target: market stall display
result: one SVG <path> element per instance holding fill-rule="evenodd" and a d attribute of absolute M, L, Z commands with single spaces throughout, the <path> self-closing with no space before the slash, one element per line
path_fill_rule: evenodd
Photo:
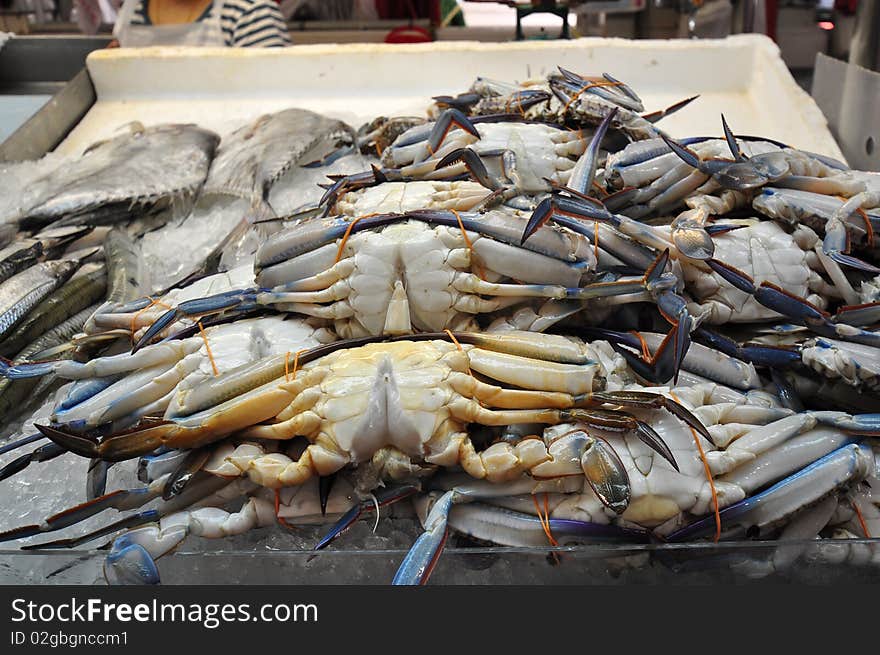
<path fill-rule="evenodd" d="M 5 197 L 4 263 L 24 270 L 9 274 L 2 346 L 38 312 L 55 331 L 42 352 L 20 335 L 0 367 L 6 394 L 22 384 L 53 388 L 3 451 L 25 449 L 0 474 L 11 481 L 47 474 L 64 460 L 67 480 L 88 495 L 67 511 L 49 494 L 5 524 L 0 538 L 46 549 L 110 540 L 104 571 L 109 582 L 157 582 L 163 557 L 191 536 L 236 537 L 260 526 L 319 524 L 315 550 L 344 545 L 357 518 L 374 508 L 401 517 L 411 546 L 394 579 L 402 584 L 427 582 L 451 531 L 494 544 L 535 549 L 565 545 L 758 539 L 793 542 L 745 567 L 751 575 L 784 575 L 814 539 L 832 544 L 849 564 L 874 571 L 880 518 L 875 483 L 877 259 L 873 241 L 880 195 L 876 176 L 847 168 L 810 100 L 793 85 L 765 40 L 753 36 L 713 44 L 633 44 L 587 41 L 561 45 L 469 46 L 484 57 L 486 77 L 466 79 L 463 71 L 437 67 L 437 79 L 421 79 L 409 60 L 456 59 L 469 49 L 413 46 L 394 53 L 378 48 L 263 54 L 175 50 L 94 54 L 89 62 L 99 100 L 58 149 L 43 160 L 6 166 L 21 189 L 41 188 L 33 180 L 73 177 L 77 197 L 100 196 L 76 176 L 103 147 L 83 148 L 139 115 L 152 121 L 117 139 L 134 141 L 144 162 L 163 147 L 140 141 L 150 129 L 164 134 L 193 119 L 204 144 L 189 161 L 213 159 L 183 203 L 129 200 L 129 220 L 120 220 L 118 202 L 76 205 L 58 221 L 29 225 L 22 217 L 51 216 L 22 202 L 22 190 Z M 107 296 L 84 307 L 50 300 L 86 275 L 103 278 Z M 753 57 L 753 76 L 722 87 L 712 70 L 734 53 Z M 665 84 L 657 70 L 699 50 L 704 57 L 686 85 Z M 359 66 L 398 66 L 397 88 L 371 97 L 376 78 L 358 80 Z M 33 299 L 18 298 L 19 276 L 64 265 Z M 789 105 L 790 113 L 752 112 L 749 99 L 764 92 Z M 170 65 L 184 66 L 160 93 L 149 93 L 151 81 Z M 250 66 L 262 59 L 288 62 L 270 78 Z M 286 81 L 302 67 L 314 71 L 288 98 Z M 143 169 L 137 182 L 149 188 L 167 171 Z M 528 77 L 510 73 L 526 61 Z M 50 232 L 76 225 L 75 236 Z"/>

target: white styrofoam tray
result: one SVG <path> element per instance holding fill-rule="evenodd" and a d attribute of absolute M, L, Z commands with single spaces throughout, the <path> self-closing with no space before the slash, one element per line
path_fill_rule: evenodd
<path fill-rule="evenodd" d="M 455 42 L 403 45 L 370 44 L 306 45 L 280 49 L 186 48 L 113 49 L 92 52 L 86 62 L 97 93 L 97 102 L 58 149 L 63 153 L 77 153 L 94 141 L 111 136 L 120 126 L 136 120 L 148 125 L 166 121 L 195 122 L 222 134 L 261 114 L 293 106 L 315 110 L 346 121 L 355 127 L 380 115 L 423 115 L 433 95 L 465 92 L 477 76 L 516 81 L 547 74 L 559 65 L 586 74 L 610 73 L 632 86 L 643 99 L 647 111 L 658 110 L 686 97 L 700 93 L 699 100 L 661 123 L 672 136 L 721 135 L 720 113 L 724 113 L 735 133 L 767 136 L 807 150 L 843 158 L 819 108 L 791 77 L 771 39 L 756 35 L 739 35 L 720 40 L 633 41 L 621 39 L 587 38 L 569 41 L 494 43 Z"/>

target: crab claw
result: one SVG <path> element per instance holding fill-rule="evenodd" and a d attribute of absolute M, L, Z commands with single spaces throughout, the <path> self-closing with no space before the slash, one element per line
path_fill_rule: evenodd
<path fill-rule="evenodd" d="M 682 109 L 700 97 L 699 95 L 695 95 L 678 102 L 664 109 L 642 115 L 642 118 L 652 123 L 655 123 L 664 118 Z"/>
<path fill-rule="evenodd" d="M 722 113 L 721 117 L 723 132 L 729 148 L 735 160 L 739 162 L 747 160 L 746 158 L 740 149 L 737 143 L 735 137 L 726 120 Z"/>
<path fill-rule="evenodd" d="M 532 107 L 550 100 L 552 96 L 549 92 L 537 89 L 523 89 L 515 92 L 509 96 L 505 103 L 505 107 L 516 111 L 521 114 Z"/>
<path fill-rule="evenodd" d="M 464 93 L 456 96 L 444 95 L 433 96 L 432 99 L 439 104 L 453 108 L 463 112 L 468 111 L 481 100 L 481 96 L 476 93 Z"/>
<path fill-rule="evenodd" d="M 711 158 L 704 160 L 689 148 L 662 134 L 660 136 L 671 150 L 688 165 L 710 176 L 724 188 L 744 191 L 757 188 L 781 178 L 790 173 L 790 166 L 784 153 L 780 151 L 764 153 L 746 160 L 735 143 L 735 138 L 724 120 L 723 122 L 726 138 L 736 160 L 731 160 Z"/>
<path fill-rule="evenodd" d="M 562 422 L 581 421 L 600 430 L 622 433 L 634 433 L 645 443 L 663 457 L 678 471 L 678 466 L 668 446 L 662 439 L 649 425 L 630 415 L 618 410 L 590 409 L 578 409 L 561 411 L 560 416 Z M 626 398 L 622 396 L 613 400 L 600 400 L 593 394 L 588 397 L 594 401 L 624 405 L 628 404 Z M 632 406 L 639 407 L 644 405 L 638 403 Z M 622 499 L 614 501 L 618 506 Z M 613 509 L 612 504 L 607 505 Z"/>
<path fill-rule="evenodd" d="M 454 127 L 458 127 L 477 139 L 480 140 L 480 135 L 477 129 L 468 117 L 458 109 L 451 108 L 444 111 L 438 118 L 428 138 L 427 144 L 430 152 L 433 153 L 437 151 L 445 139 L 449 131 Z"/>
<path fill-rule="evenodd" d="M 0 542 L 10 541 L 65 529 L 109 509 L 124 511 L 138 508 L 155 498 L 156 494 L 145 488 L 129 490 L 118 490 L 72 507 L 49 517 L 40 524 L 18 527 L 0 534 Z M 96 532 L 71 540 L 65 540 L 32 546 L 34 548 L 59 547 L 73 547 L 125 527 L 130 527 L 155 518 L 156 510 L 150 511 L 121 519 L 126 523 L 116 522 Z"/>
<path fill-rule="evenodd" d="M 524 244 L 537 230 L 551 220 L 576 232 L 587 235 L 592 236 L 592 227 L 588 232 L 586 226 L 580 223 L 584 220 L 600 221 L 615 224 L 615 216 L 605 208 L 600 201 L 583 196 L 578 193 L 578 199 L 576 200 L 557 195 L 546 198 L 539 203 L 532 213 L 523 231 L 520 244 Z"/>
<path fill-rule="evenodd" d="M 395 487 L 385 488 L 378 491 L 369 498 L 356 504 L 336 522 L 314 548 L 316 551 L 324 548 L 352 526 L 364 512 L 393 504 L 411 496 L 419 491 L 419 487 L 415 485 L 403 485 Z"/>
<path fill-rule="evenodd" d="M 99 458 L 109 461 L 122 461 L 147 454 L 165 444 L 168 436 L 179 427 L 174 422 L 154 417 L 143 417 L 136 425 L 131 428 L 108 437 L 96 436 L 89 434 L 80 435 L 59 426 L 43 425 L 36 424 L 35 427 L 44 435 L 67 450 L 86 458 Z"/>
<path fill-rule="evenodd" d="M 638 391 L 616 391 L 614 392 L 598 392 L 593 394 L 594 398 L 610 403 L 615 403 L 634 408 L 645 408 L 664 409 L 674 415 L 696 431 L 714 446 L 716 445 L 711 435 L 699 419 L 689 410 L 678 402 L 662 394 Z M 677 470 L 677 465 L 671 459 L 672 455 L 665 443 L 661 442 L 662 448 L 668 455 L 664 455 Z M 663 454 L 659 448 L 653 448 Z"/>
<path fill-rule="evenodd" d="M 598 161 L 599 150 L 608 128 L 618 112 L 618 108 L 615 107 L 602 121 L 594 133 L 589 145 L 571 170 L 568 186 L 581 196 L 585 196 L 592 186 Z"/>
<path fill-rule="evenodd" d="M 725 280 L 737 288 L 751 295 L 760 304 L 794 321 L 798 321 L 816 333 L 831 338 L 837 338 L 874 347 L 880 346 L 880 333 L 841 323 L 836 323 L 829 314 L 805 300 L 775 285 L 765 281 L 757 285 L 752 277 L 731 265 L 710 258 L 706 263 Z"/>
<path fill-rule="evenodd" d="M 446 542 L 448 534 L 448 520 L 450 512 L 454 503 L 460 500 L 460 496 L 457 491 L 453 489 L 444 493 L 434 505 L 425 520 L 425 530 L 418 538 L 405 557 L 394 577 L 392 585 L 424 585 L 428 580 L 439 559 Z"/>
<path fill-rule="evenodd" d="M 250 309 L 253 304 L 255 290 L 232 290 L 205 297 L 182 302 L 175 308 L 168 310 L 154 322 L 150 326 L 132 347 L 131 354 L 135 353 L 141 348 L 152 341 L 163 330 L 181 318 L 188 318 L 192 319 L 202 316 L 217 314 L 231 309 L 242 310 Z"/>
<path fill-rule="evenodd" d="M 475 180 L 488 189 L 495 191 L 501 187 L 498 181 L 491 176 L 485 166 L 478 154 L 470 148 L 459 148 L 445 155 L 435 166 L 435 170 L 449 166 L 460 162 L 464 164 L 468 171 Z"/>
<path fill-rule="evenodd" d="M 39 447 L 30 453 L 21 456 L 0 468 L 0 482 L 17 474 L 32 463 L 47 461 L 64 454 L 68 450 L 54 443 L 50 443 Z"/>
<path fill-rule="evenodd" d="M 34 442 L 46 438 L 41 432 L 36 434 L 33 434 L 14 441 L 9 442 L 0 447 L 0 455 L 1 455 L 24 446 Z"/>

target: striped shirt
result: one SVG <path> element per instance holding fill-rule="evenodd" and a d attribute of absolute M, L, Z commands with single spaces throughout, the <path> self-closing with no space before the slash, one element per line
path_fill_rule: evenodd
<path fill-rule="evenodd" d="M 276 47 L 291 45 L 286 23 L 274 0 L 223 0 L 221 12 L 221 27 L 227 46 L 244 47 Z M 139 0 L 131 21 L 131 25 L 150 25 L 148 5 L 149 0 Z M 212 3 L 196 21 L 203 21 L 212 16 L 214 6 Z"/>

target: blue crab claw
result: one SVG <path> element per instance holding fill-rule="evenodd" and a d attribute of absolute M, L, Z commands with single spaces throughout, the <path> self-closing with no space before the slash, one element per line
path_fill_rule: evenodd
<path fill-rule="evenodd" d="M 418 538 L 405 557 L 393 579 L 392 585 L 422 585 L 426 583 L 437 563 L 447 540 L 449 514 L 453 505 L 459 498 L 459 494 L 453 489 L 443 494 L 436 502 L 429 513 L 425 521 L 425 531 Z"/>
<path fill-rule="evenodd" d="M 546 91 L 535 89 L 525 89 L 517 91 L 509 96 L 505 104 L 507 110 L 513 110 L 517 113 L 522 114 L 533 106 L 549 101 L 552 95 Z"/>
<path fill-rule="evenodd" d="M 463 112 L 468 111 L 481 100 L 481 96 L 476 93 L 464 93 L 456 96 L 444 95 L 433 96 L 432 99 L 439 104 L 451 107 Z"/>
<path fill-rule="evenodd" d="M 616 217 L 599 201 L 582 195 L 575 189 L 577 200 L 558 195 L 551 196 L 541 201 L 533 211 L 524 229 L 520 244 L 523 245 L 537 230 L 551 220 L 576 232 L 593 237 L 593 227 L 585 224 L 586 220 L 603 222 L 616 225 Z"/>
<path fill-rule="evenodd" d="M 694 151 L 662 134 L 660 136 L 671 150 L 688 165 L 711 177 L 725 188 L 744 191 L 757 188 L 779 179 L 789 173 L 790 167 L 783 152 L 774 152 L 758 155 L 748 160 L 736 161 L 715 158 L 701 159 Z"/>
<path fill-rule="evenodd" d="M 617 88 L 634 101 L 641 103 L 641 100 L 637 94 L 627 85 L 621 81 L 615 78 L 607 72 L 602 74 L 604 79 L 612 83 L 617 85 Z"/>
<path fill-rule="evenodd" d="M 428 138 L 427 144 L 430 152 L 434 153 L 440 148 L 448 133 L 453 127 L 458 127 L 479 140 L 480 135 L 477 129 L 468 117 L 458 109 L 451 108 L 444 111 L 438 118 Z"/>
<path fill-rule="evenodd" d="M 182 302 L 175 308 L 168 310 L 150 326 L 132 347 L 131 354 L 135 353 L 145 345 L 149 343 L 161 332 L 176 321 L 182 318 L 194 319 L 203 316 L 218 314 L 233 309 L 237 311 L 246 311 L 252 309 L 255 305 L 256 288 L 247 290 L 232 290 L 205 297 Z"/>
<path fill-rule="evenodd" d="M 695 332 L 700 339 L 711 347 L 732 357 L 755 364 L 769 367 L 773 369 L 788 368 L 802 364 L 801 355 L 797 348 L 782 346 L 774 346 L 759 344 L 749 344 L 741 345 L 731 339 L 703 327 L 698 327 Z"/>
<path fill-rule="evenodd" d="M 642 115 L 642 118 L 652 123 L 655 123 L 664 118 L 682 109 L 700 97 L 699 95 L 695 95 L 678 102 L 665 109 Z"/>
<path fill-rule="evenodd" d="M 601 80 L 586 78 L 562 67 L 556 66 L 563 78 L 566 89 L 574 93 L 587 92 L 598 96 L 627 109 L 637 112 L 643 111 L 644 107 L 640 98 L 633 92 L 631 88 L 607 74 L 602 75 L 606 81 L 612 84 L 604 84 Z"/>
<path fill-rule="evenodd" d="M 320 185 L 325 191 L 318 203 L 318 207 L 324 207 L 329 211 L 341 195 L 348 192 L 367 187 L 374 186 L 387 181 L 389 172 L 383 170 L 373 164 L 369 171 L 333 178 L 333 183 L 328 185 Z"/>
<path fill-rule="evenodd" d="M 155 585 L 160 583 L 160 577 L 155 561 L 149 553 L 142 545 L 132 541 L 128 535 L 124 534 L 114 540 L 110 552 L 105 559 L 104 568 L 104 575 L 109 585 Z"/>
<path fill-rule="evenodd" d="M 722 127 L 726 141 L 735 161 L 741 162 L 746 160 L 746 158 L 740 149 L 736 141 L 735 137 L 726 120 L 723 114 L 721 114 Z"/>
<path fill-rule="evenodd" d="M 35 424 L 36 428 L 52 441 L 69 451 L 86 458 L 99 458 L 109 461 L 122 461 L 147 454 L 165 445 L 164 439 L 177 427 L 177 423 L 153 416 L 145 416 L 132 426 L 108 436 L 102 433 L 100 429 L 93 430 L 84 434 L 79 434 L 69 425 L 45 425 Z M 108 424 L 107 428 L 113 428 L 112 424 Z"/>
<path fill-rule="evenodd" d="M 447 167 L 460 162 L 464 164 L 473 178 L 483 186 L 494 191 L 500 188 L 499 182 L 490 175 L 480 157 L 476 152 L 469 148 L 459 148 L 445 155 L 435 166 L 435 170 Z"/>
<path fill-rule="evenodd" d="M 67 452 L 65 448 L 53 443 L 49 443 L 39 447 L 30 453 L 21 456 L 0 468 L 0 482 L 15 475 L 24 469 L 32 463 L 48 461 Z"/>
<path fill-rule="evenodd" d="M 588 146 L 571 171 L 568 186 L 576 192 L 581 198 L 587 195 L 592 186 L 598 161 L 599 150 L 608 128 L 618 112 L 616 106 L 603 120 L 596 130 Z"/>
<path fill-rule="evenodd" d="M 612 392 L 597 392 L 593 394 L 593 398 L 609 404 L 617 404 L 627 407 L 649 409 L 664 409 L 678 418 L 702 436 L 710 443 L 715 445 L 712 436 L 699 419 L 689 410 L 678 402 L 662 394 L 650 392 L 634 391 L 616 391 Z M 649 425 L 639 421 L 636 429 L 637 435 L 648 445 L 662 456 L 677 470 L 680 470 L 668 446 L 661 438 Z"/>
<path fill-rule="evenodd" d="M 690 339 L 686 330 L 680 330 L 679 326 L 674 326 L 664 339 L 653 355 L 646 357 L 644 353 L 634 353 L 630 348 L 639 349 L 643 346 L 636 335 L 609 331 L 603 331 L 615 351 L 621 354 L 636 374 L 647 381 L 657 384 L 663 384 L 677 377 L 685 354 L 690 343 Z M 670 347 L 670 343 L 676 344 L 682 342 L 681 350 L 683 354 L 678 355 L 679 346 Z M 683 333 L 683 337 L 679 337 L 679 333 Z"/>
<path fill-rule="evenodd" d="M 337 521 L 313 549 L 317 551 L 324 548 L 346 531 L 357 521 L 364 512 L 393 504 L 411 496 L 419 491 L 419 487 L 415 485 L 401 485 L 401 486 L 385 488 L 378 491 L 371 498 L 363 500 L 356 504 Z"/>
<path fill-rule="evenodd" d="M 728 534 L 733 528 L 736 536 L 748 531 L 761 530 L 786 519 L 800 509 L 816 502 L 828 495 L 849 484 L 860 481 L 874 472 L 874 453 L 868 446 L 860 444 L 848 444 L 832 452 L 790 476 L 778 482 L 762 492 L 731 505 L 720 512 L 720 519 Z M 712 534 L 716 530 L 715 516 L 707 516 L 669 535 L 667 541 L 678 542 L 701 538 Z"/>

